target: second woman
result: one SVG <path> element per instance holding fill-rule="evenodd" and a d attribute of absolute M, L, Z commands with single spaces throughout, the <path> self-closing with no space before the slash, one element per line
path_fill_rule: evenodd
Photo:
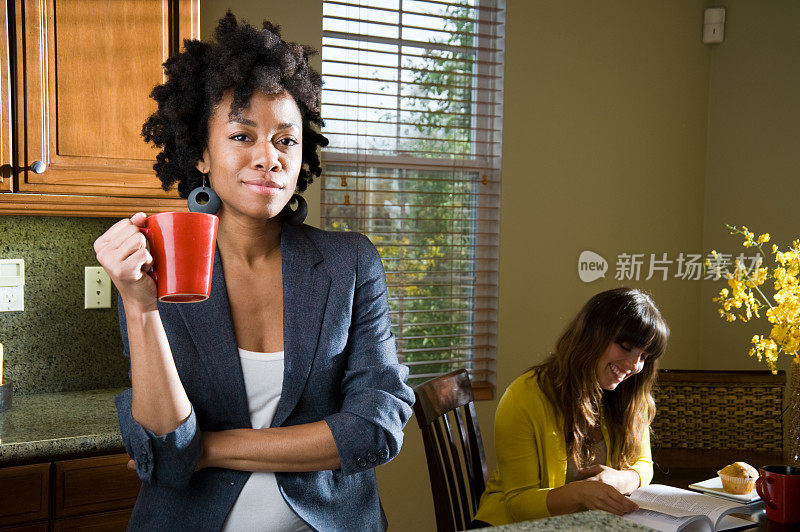
<path fill-rule="evenodd" d="M 500 400 L 495 419 L 495 442 L 498 466 L 488 481 L 473 526 L 499 525 L 589 509 L 599 509 L 620 515 L 638 509 L 625 495 L 649 483 L 652 477 L 652 464 L 648 429 L 656 409 L 650 392 L 656 377 L 657 360 L 666 348 L 669 330 L 656 305 L 648 295 L 638 289 L 620 288 L 601 293 L 591 298 L 562 333 L 551 356 L 513 381 Z"/>

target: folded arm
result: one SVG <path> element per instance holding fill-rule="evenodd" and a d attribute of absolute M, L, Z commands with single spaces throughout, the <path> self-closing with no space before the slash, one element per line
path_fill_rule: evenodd
<path fill-rule="evenodd" d="M 204 467 L 215 467 L 246 471 L 297 472 L 326 470 L 340 468 L 340 461 L 332 433 L 324 421 L 285 427 L 276 427 L 265 429 L 237 429 L 203 433 L 203 455 L 198 464 L 198 469 Z"/>
<path fill-rule="evenodd" d="M 398 454 L 402 443 L 404 425 L 410 417 L 413 392 L 405 383 L 409 370 L 398 363 L 394 338 L 391 334 L 384 274 L 378 252 L 365 236 L 358 235 L 356 282 L 347 348 L 347 366 L 341 382 L 342 402 L 338 411 L 316 422 L 291 426 L 262 429 L 239 429 L 202 433 L 204 453 L 198 467 L 220 467 L 248 471 L 296 472 L 339 469 L 345 474 L 357 473 L 389 461 Z"/>

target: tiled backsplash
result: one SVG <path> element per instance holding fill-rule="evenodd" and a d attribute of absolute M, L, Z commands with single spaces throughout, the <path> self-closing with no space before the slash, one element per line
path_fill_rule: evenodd
<path fill-rule="evenodd" d="M 26 394 L 128 386 L 127 362 L 123 356 L 118 324 L 116 290 L 112 287 L 112 308 L 84 310 L 84 266 L 98 266 L 92 246 L 94 240 L 117 220 L 109 218 L 85 218 L 0 216 L 0 259 L 20 258 L 25 260 L 24 312 L 0 312 L 0 342 L 5 345 L 4 377 L 13 381 L 15 394 Z"/>

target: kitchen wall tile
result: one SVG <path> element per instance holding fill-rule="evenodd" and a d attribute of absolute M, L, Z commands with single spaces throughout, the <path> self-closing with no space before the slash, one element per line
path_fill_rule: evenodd
<path fill-rule="evenodd" d="M 116 290 L 112 287 L 112 309 L 83 309 L 84 266 L 98 266 L 92 246 L 95 239 L 114 223 L 116 219 L 16 216 L 1 216 L 0 221 L 0 258 L 21 258 L 25 260 L 25 277 L 24 312 L 0 312 L 0 342 L 5 345 L 4 377 L 13 380 L 15 395 L 120 387 L 128 385 L 127 362 L 123 356 L 118 326 Z"/>

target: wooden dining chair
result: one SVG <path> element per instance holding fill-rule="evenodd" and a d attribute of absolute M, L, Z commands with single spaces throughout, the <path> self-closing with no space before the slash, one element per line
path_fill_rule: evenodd
<path fill-rule="evenodd" d="M 441 532 L 466 530 L 474 517 L 488 478 L 488 474 L 480 430 L 474 407 L 471 384 L 467 371 L 461 369 L 423 383 L 415 388 L 414 412 L 422 433 L 434 502 L 437 530 Z"/>
<path fill-rule="evenodd" d="M 654 482 L 685 488 L 688 484 L 715 477 L 717 470 L 734 461 L 744 461 L 757 468 L 768 463 L 781 463 L 783 447 L 782 402 L 786 376 L 783 370 L 774 375 L 767 371 L 664 370 L 660 370 L 654 395 L 656 403 L 656 415 L 652 425 L 652 447 L 654 463 Z"/>

